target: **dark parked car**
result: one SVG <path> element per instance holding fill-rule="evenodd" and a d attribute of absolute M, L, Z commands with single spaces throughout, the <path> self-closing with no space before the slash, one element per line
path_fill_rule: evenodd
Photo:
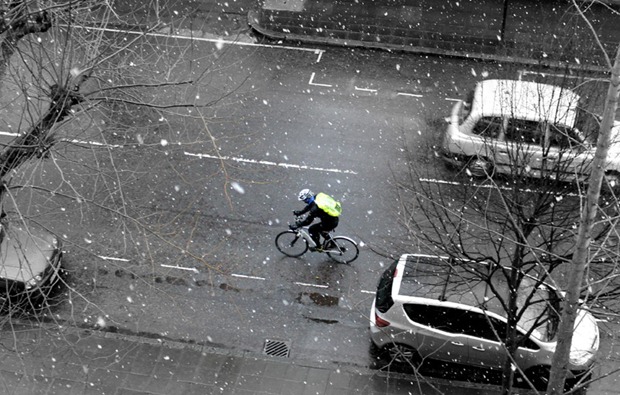
<path fill-rule="evenodd" d="M 61 248 L 61 241 L 52 233 L 33 225 L 27 226 L 23 223 L 10 223 L 3 219 L 0 223 L 0 310 L 5 313 L 12 310 L 16 307 L 24 308 L 33 307 L 40 303 L 50 292 L 59 279 L 62 253 Z"/>

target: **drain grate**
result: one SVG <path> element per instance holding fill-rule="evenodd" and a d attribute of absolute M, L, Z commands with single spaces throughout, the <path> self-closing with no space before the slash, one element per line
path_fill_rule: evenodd
<path fill-rule="evenodd" d="M 290 349 L 290 344 L 287 342 L 278 340 L 274 340 L 267 339 L 265 342 L 263 352 L 267 355 L 281 357 L 289 357 Z"/>

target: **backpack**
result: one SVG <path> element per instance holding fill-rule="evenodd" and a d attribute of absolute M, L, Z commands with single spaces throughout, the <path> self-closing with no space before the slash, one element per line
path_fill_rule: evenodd
<path fill-rule="evenodd" d="M 326 212 L 329 215 L 333 217 L 339 217 L 342 212 L 341 203 L 337 201 L 330 196 L 324 193 L 318 193 L 315 198 L 315 202 L 319 208 Z"/>

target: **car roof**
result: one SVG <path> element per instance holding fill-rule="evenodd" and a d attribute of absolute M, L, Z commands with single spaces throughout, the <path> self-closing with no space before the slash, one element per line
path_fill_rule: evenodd
<path fill-rule="evenodd" d="M 400 279 L 400 284 L 395 291 L 406 301 L 409 297 L 431 299 L 443 302 L 449 302 L 482 309 L 492 312 L 502 317 L 506 317 L 506 307 L 501 303 L 508 300 L 509 289 L 506 276 L 502 270 L 495 270 L 490 281 L 485 281 L 485 275 L 492 268 L 489 264 L 477 262 L 455 261 L 445 257 L 416 254 L 403 255 L 397 267 L 397 275 Z M 529 304 L 519 324 L 527 329 L 543 312 L 547 306 L 550 296 L 558 297 L 557 293 L 550 285 L 539 286 L 540 281 L 526 275 L 522 282 L 517 303 L 519 307 Z M 526 300 L 537 286 L 536 292 L 531 300 Z M 502 298 L 496 297 L 498 293 Z"/>
<path fill-rule="evenodd" d="M 548 121 L 570 127 L 574 127 L 576 119 L 576 111 L 580 96 L 568 89 L 564 89 L 557 86 L 527 81 L 515 80 L 489 79 L 479 82 L 476 86 L 472 106 L 472 113 L 481 116 L 507 116 L 511 118 L 535 121 Z"/>

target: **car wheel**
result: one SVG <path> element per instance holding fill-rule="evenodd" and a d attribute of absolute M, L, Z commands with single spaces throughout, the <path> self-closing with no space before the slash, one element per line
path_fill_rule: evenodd
<path fill-rule="evenodd" d="M 391 345 L 386 348 L 386 355 L 390 363 L 395 363 L 399 365 L 409 365 L 415 368 L 419 367 L 422 361 L 422 359 L 418 352 L 413 348 L 409 346 L 402 344 L 395 343 Z"/>
<path fill-rule="evenodd" d="M 527 371 L 526 375 L 528 379 L 534 386 L 536 390 L 541 391 L 546 391 L 549 380 L 550 371 L 548 367 L 540 366 L 539 367 L 535 367 Z"/>
<path fill-rule="evenodd" d="M 601 193 L 606 194 L 612 195 L 620 193 L 620 174 L 616 172 L 607 172 L 601 186 Z"/>
<path fill-rule="evenodd" d="M 471 157 L 467 162 L 464 169 L 467 175 L 471 177 L 480 178 L 484 178 L 492 175 L 493 171 L 493 167 L 491 162 L 487 159 L 482 157 Z"/>

